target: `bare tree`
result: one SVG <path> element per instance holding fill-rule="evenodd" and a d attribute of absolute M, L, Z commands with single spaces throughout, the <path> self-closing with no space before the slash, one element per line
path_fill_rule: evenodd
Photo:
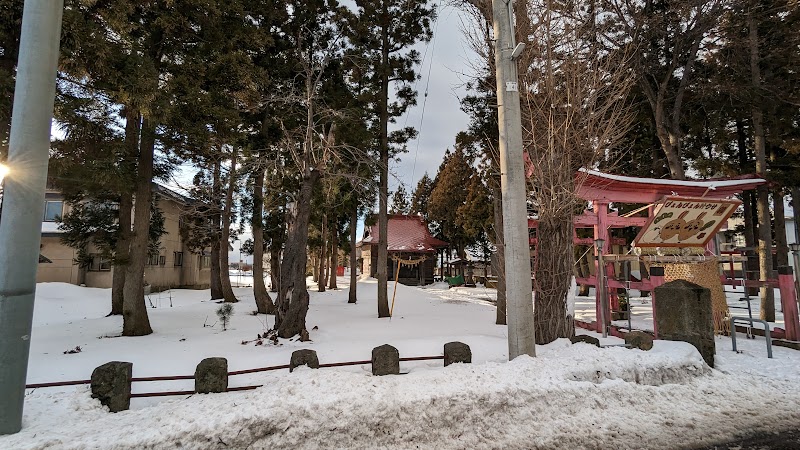
<path fill-rule="evenodd" d="M 709 33 L 717 23 L 723 4 L 722 0 L 682 0 L 669 2 L 610 0 L 602 25 L 612 25 L 603 27 L 601 34 L 603 43 L 611 48 L 621 48 L 629 44 L 636 46 L 637 50 L 631 60 L 638 85 L 646 95 L 653 114 L 657 135 L 667 160 L 671 176 L 675 179 L 685 179 L 685 174 L 681 152 L 683 107 L 687 89 L 693 76 L 694 68 L 703 44 Z M 595 11 L 596 1 L 591 0 L 591 11 Z"/>

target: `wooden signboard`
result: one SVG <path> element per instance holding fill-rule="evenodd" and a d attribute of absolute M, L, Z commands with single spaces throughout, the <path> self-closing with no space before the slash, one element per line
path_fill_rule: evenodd
<path fill-rule="evenodd" d="M 741 203 L 737 200 L 722 200 L 671 196 L 665 198 L 660 204 L 656 205 L 655 211 L 633 242 L 635 247 L 704 247 L 716 234 L 722 226 Z"/>

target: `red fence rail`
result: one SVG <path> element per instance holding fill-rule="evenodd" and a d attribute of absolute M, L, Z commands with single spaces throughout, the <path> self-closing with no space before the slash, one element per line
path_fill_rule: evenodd
<path fill-rule="evenodd" d="M 30 389 L 50 387 L 58 387 L 91 384 L 91 380 L 73 380 L 67 381 L 27 384 L 25 388 Z M 130 380 L 134 382 L 173 381 L 184 380 L 192 380 L 196 377 L 193 375 L 180 375 L 174 376 L 134 377 Z M 139 398 L 186 395 L 193 395 L 196 391 L 165 391 L 162 392 L 131 393 L 129 398 Z M 264 367 L 227 372 L 229 376 L 241 375 L 269 371 L 285 369 L 290 369 L 290 364 Z M 363 360 L 361 361 L 355 361 L 319 364 L 319 368 L 325 368 L 372 364 L 372 360 Z M 430 356 L 410 357 L 398 358 L 402 362 L 436 360 L 444 360 L 443 354 L 436 356 Z M 255 385 L 251 386 L 229 387 L 226 391 L 242 391 L 255 389 L 264 385 Z"/>

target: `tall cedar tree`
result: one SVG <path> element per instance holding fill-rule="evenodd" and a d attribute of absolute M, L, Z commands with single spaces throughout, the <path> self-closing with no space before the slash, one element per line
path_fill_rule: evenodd
<path fill-rule="evenodd" d="M 387 269 L 388 258 L 387 245 L 388 223 L 388 177 L 390 146 L 405 143 L 411 134 L 409 129 L 396 131 L 389 135 L 389 124 L 415 102 L 416 93 L 411 86 L 416 77 L 414 66 L 420 62 L 420 54 L 411 48 L 416 42 L 427 42 L 432 38 L 431 22 L 435 17 L 435 9 L 424 0 L 357 0 L 358 13 L 351 21 L 351 39 L 364 58 L 368 68 L 365 78 L 373 111 L 376 116 L 374 129 L 379 156 L 379 167 L 380 171 L 378 232 L 379 236 L 377 265 L 378 317 L 389 317 Z M 394 97 L 395 101 L 390 103 L 389 87 L 394 83 L 397 87 Z"/>
<path fill-rule="evenodd" d="M 427 222 L 428 218 L 428 205 L 433 185 L 433 181 L 429 176 L 427 172 L 425 172 L 418 182 L 416 187 L 412 193 L 411 198 L 411 203 L 409 209 L 410 213 L 421 215 Z"/>
<path fill-rule="evenodd" d="M 437 226 L 441 238 L 449 243 L 455 250 L 459 258 L 466 258 L 466 248 L 475 242 L 475 238 L 460 225 L 458 212 L 467 202 L 467 192 L 464 187 L 469 186 L 473 177 L 479 176 L 462 149 L 458 146 L 455 151 L 449 155 L 440 171 L 436 176 L 428 205 L 428 213 L 430 218 Z"/>

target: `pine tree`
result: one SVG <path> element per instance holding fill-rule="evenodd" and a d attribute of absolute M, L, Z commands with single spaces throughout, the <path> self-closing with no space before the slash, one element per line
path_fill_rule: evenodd
<path fill-rule="evenodd" d="M 401 1 L 397 0 L 381 0 L 375 1 L 357 0 L 358 14 L 351 18 L 351 39 L 361 53 L 368 68 L 365 79 L 375 118 L 380 176 L 378 225 L 379 235 L 377 267 L 378 289 L 378 317 L 389 317 L 387 270 L 388 259 L 387 246 L 388 222 L 388 183 L 389 159 L 392 152 L 391 146 L 404 143 L 413 133 L 410 129 L 399 130 L 389 134 L 389 123 L 393 118 L 403 114 L 407 107 L 413 104 L 416 94 L 410 85 L 416 77 L 414 66 L 420 62 L 420 53 L 410 48 L 417 42 L 431 40 L 431 22 L 435 17 L 434 9 L 428 6 L 426 0 Z M 390 103 L 389 84 L 396 84 L 395 103 Z"/>
<path fill-rule="evenodd" d="M 401 183 L 393 194 L 392 197 L 392 205 L 390 211 L 391 214 L 408 214 L 410 209 L 407 192 Z"/>
<path fill-rule="evenodd" d="M 23 0 L 0 0 L 0 7 L 0 162 L 4 162 L 8 155 L 8 142 L 10 131 L 16 68 L 21 28 Z"/>
<path fill-rule="evenodd" d="M 420 214 L 427 222 L 428 218 L 428 205 L 433 185 L 433 181 L 426 172 L 419 181 L 411 196 L 411 202 L 409 210 L 412 214 Z"/>

